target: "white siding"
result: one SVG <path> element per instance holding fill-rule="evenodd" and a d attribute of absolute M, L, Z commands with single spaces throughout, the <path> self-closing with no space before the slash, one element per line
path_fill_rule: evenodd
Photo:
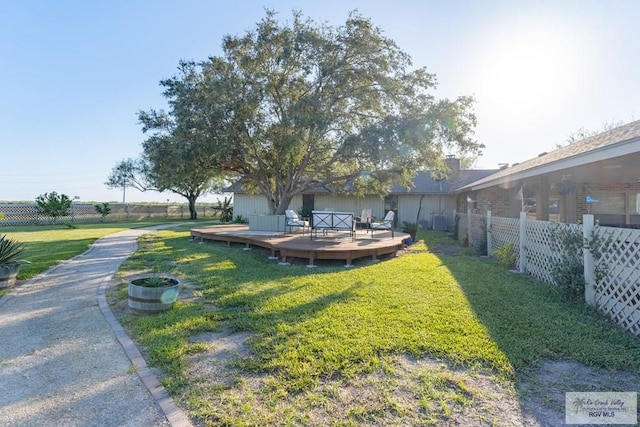
<path fill-rule="evenodd" d="M 267 201 L 263 195 L 256 195 L 240 194 L 236 193 L 234 196 L 233 213 L 234 219 L 240 215 L 245 219 L 248 220 L 250 215 L 255 214 L 268 214 L 269 212 Z"/>
<path fill-rule="evenodd" d="M 445 215 L 452 222 L 452 212 L 456 205 L 455 195 L 426 195 L 422 201 L 422 208 L 419 220 L 427 220 L 430 228 L 432 227 L 432 223 L 434 215 Z M 399 219 L 398 224 L 401 225 L 404 221 L 415 222 L 418 212 L 421 195 L 409 194 L 403 194 L 398 196 L 398 215 Z"/>
<path fill-rule="evenodd" d="M 376 218 L 384 218 L 384 199 L 378 196 L 367 196 L 362 198 L 352 197 L 337 196 L 326 194 L 314 195 L 314 206 L 315 210 L 324 210 L 330 208 L 338 212 L 353 212 L 356 217 L 360 216 L 363 209 L 372 209 L 372 215 Z"/>
<path fill-rule="evenodd" d="M 233 214 L 235 219 L 238 215 L 242 215 L 243 218 L 248 220 L 249 216 L 254 214 L 263 215 L 269 214 L 269 209 L 266 197 L 263 195 L 253 195 L 236 193 L 234 196 Z M 302 207 L 302 196 L 295 196 L 289 206 L 289 209 L 292 209 L 296 211 Z"/>
<path fill-rule="evenodd" d="M 377 196 L 367 196 L 363 198 L 338 196 L 327 194 L 315 194 L 314 199 L 314 206 L 316 210 L 323 210 L 329 208 L 339 212 L 352 212 L 359 217 L 363 209 L 372 209 L 372 213 L 375 218 L 380 219 L 384 217 L 384 198 Z M 423 198 L 420 220 L 427 220 L 431 228 L 434 215 L 445 215 L 449 219 L 449 223 L 453 224 L 451 216 L 456 204 L 455 195 L 428 195 Z M 268 214 L 269 211 L 266 198 L 262 195 L 234 194 L 234 218 L 240 215 L 245 219 L 254 214 Z M 413 194 L 400 194 L 398 198 L 398 223 L 401 227 L 403 221 L 415 222 L 421 196 Z M 296 195 L 290 204 L 289 208 L 297 212 L 302 208 L 302 195 Z"/>

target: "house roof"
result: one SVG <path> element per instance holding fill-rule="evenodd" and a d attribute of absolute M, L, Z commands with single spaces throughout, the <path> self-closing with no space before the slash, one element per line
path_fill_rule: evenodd
<path fill-rule="evenodd" d="M 492 169 L 490 170 L 461 170 L 444 180 L 439 181 L 432 178 L 432 174 L 428 171 L 419 172 L 413 180 L 414 188 L 408 188 L 398 185 L 392 185 L 391 194 L 445 194 L 454 192 L 465 186 L 495 173 L 499 169 Z"/>
<path fill-rule="evenodd" d="M 548 153 L 544 153 L 537 157 L 501 170 L 496 173 L 460 188 L 464 190 L 476 190 L 562 170 L 582 166 L 599 161 L 640 153 L 640 120 L 638 120 L 560 148 Z"/>
<path fill-rule="evenodd" d="M 461 170 L 445 180 L 438 181 L 432 178 L 432 174 L 428 171 L 419 172 L 413 180 L 414 187 L 410 188 L 398 185 L 392 185 L 391 194 L 445 194 L 455 192 L 464 186 L 493 174 L 499 169 L 491 169 L 489 170 Z M 241 183 L 238 182 L 225 189 L 226 192 L 244 193 Z M 310 193 L 329 193 L 325 188 L 317 188 Z"/>

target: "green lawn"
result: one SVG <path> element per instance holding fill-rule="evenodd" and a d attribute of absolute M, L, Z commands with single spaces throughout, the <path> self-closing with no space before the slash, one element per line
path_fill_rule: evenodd
<path fill-rule="evenodd" d="M 481 395 L 455 373 L 456 368 L 491 375 L 504 384 L 515 385 L 519 375 L 535 366 L 542 359 L 574 360 L 587 365 L 640 372 L 640 346 L 638 341 L 616 329 L 592 310 L 563 300 L 550 287 L 508 272 L 494 262 L 458 251 L 452 254 L 440 253 L 440 249 L 456 243 L 439 233 L 422 233 L 417 237 L 424 239 L 403 256 L 352 269 L 324 267 L 313 269 L 295 266 L 283 267 L 268 261 L 265 255 L 219 244 L 197 244 L 189 241 L 187 228 L 159 232 L 142 238 L 140 251 L 123 266 L 123 272 L 165 263 L 166 269 L 195 287 L 194 298 L 161 315 L 145 317 L 126 315 L 121 319 L 141 344 L 150 363 L 166 372 L 162 383 L 207 425 L 317 424 L 352 425 L 368 422 L 417 425 L 438 423 Z M 218 364 L 212 359 L 205 365 L 220 370 L 215 381 L 192 368 L 198 355 L 213 350 L 194 337 L 214 331 L 242 332 L 248 336 L 249 355 Z M 125 281 L 109 297 L 126 300 Z M 421 365 L 426 360 L 447 365 L 448 370 Z"/>
<path fill-rule="evenodd" d="M 103 223 L 93 224 L 78 224 L 76 228 L 70 228 L 66 225 L 44 226 L 16 226 L 0 227 L 0 234 L 5 234 L 10 238 L 24 243 L 25 251 L 22 257 L 31 263 L 22 265 L 18 278 L 20 280 L 26 280 L 65 260 L 69 259 L 86 251 L 93 242 L 97 239 L 123 230 L 167 223 L 166 220 Z"/>

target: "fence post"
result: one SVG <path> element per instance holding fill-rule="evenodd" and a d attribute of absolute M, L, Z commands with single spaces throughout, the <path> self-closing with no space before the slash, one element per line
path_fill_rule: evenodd
<path fill-rule="evenodd" d="M 469 207 L 467 207 L 467 234 L 469 247 L 472 247 L 472 242 L 471 223 L 471 212 Z"/>
<path fill-rule="evenodd" d="M 491 256 L 492 252 L 492 248 L 491 229 L 492 219 L 490 210 L 487 210 L 486 236 L 487 246 L 487 256 Z"/>
<path fill-rule="evenodd" d="M 595 306 L 595 263 L 589 245 L 592 239 L 594 227 L 594 216 L 591 214 L 585 214 L 583 217 L 583 239 L 584 243 L 583 250 L 584 270 L 585 288 L 585 302 L 591 306 Z"/>
<path fill-rule="evenodd" d="M 526 263 L 526 226 L 527 216 L 526 212 L 520 212 L 519 231 L 519 273 L 525 273 L 527 268 Z"/>
<path fill-rule="evenodd" d="M 456 209 L 451 210 L 453 214 L 453 218 L 452 227 L 455 235 L 454 236 L 455 240 L 459 240 L 459 223 L 455 222 L 457 221 L 457 213 Z M 432 223 L 432 227 L 433 229 L 433 225 Z"/>

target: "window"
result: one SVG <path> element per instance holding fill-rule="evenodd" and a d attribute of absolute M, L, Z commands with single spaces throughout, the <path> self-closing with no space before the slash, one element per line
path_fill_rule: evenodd
<path fill-rule="evenodd" d="M 604 214 L 625 215 L 625 193 L 620 193 L 598 192 L 591 196 L 598 201 L 593 204 L 591 211 L 596 214 Z"/>

